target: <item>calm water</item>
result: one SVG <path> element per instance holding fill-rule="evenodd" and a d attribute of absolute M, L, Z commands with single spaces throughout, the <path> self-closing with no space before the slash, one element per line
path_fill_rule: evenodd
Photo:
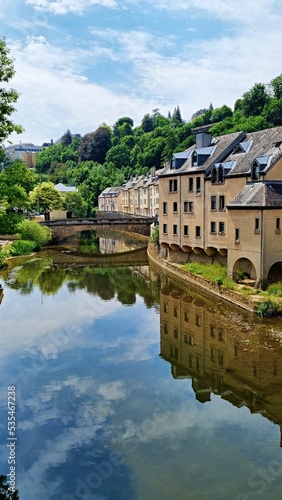
<path fill-rule="evenodd" d="M 33 259 L 3 273 L 0 279 L 5 288 L 0 310 L 1 326 L 0 342 L 1 396 L 1 435 L 0 474 L 8 474 L 7 386 L 16 386 L 16 478 L 21 500 L 64 500 L 85 499 L 106 500 L 263 499 L 280 500 L 282 492 L 282 454 L 280 429 L 282 422 L 282 345 L 280 338 L 282 322 L 263 322 L 203 299 L 154 273 L 147 266 L 99 268 L 85 265 L 78 268 L 58 266 L 54 254 Z"/>

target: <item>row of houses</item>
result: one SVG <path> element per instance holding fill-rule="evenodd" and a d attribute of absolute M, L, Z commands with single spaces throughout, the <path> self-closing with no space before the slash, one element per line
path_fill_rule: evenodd
<path fill-rule="evenodd" d="M 218 137 L 212 137 L 209 125 L 193 129 L 197 143 L 183 152 L 173 154 L 170 162 L 160 171 L 152 171 L 148 177 L 142 176 L 133 178 L 120 188 L 109 188 L 99 196 L 99 210 L 124 212 L 143 215 L 159 215 L 159 233 L 161 253 L 162 257 L 175 262 L 184 263 L 190 260 L 200 260 L 210 262 L 219 262 L 227 266 L 229 275 L 234 279 L 242 273 L 254 281 L 260 287 L 282 278 L 282 127 L 247 133 L 241 131 Z"/>
<path fill-rule="evenodd" d="M 98 211 L 109 212 L 130 213 L 136 215 L 149 216 L 149 217 L 158 215 L 159 211 L 159 175 L 163 170 L 157 170 L 153 167 L 148 175 L 132 176 L 123 186 L 117 187 L 108 187 L 98 196 Z"/>

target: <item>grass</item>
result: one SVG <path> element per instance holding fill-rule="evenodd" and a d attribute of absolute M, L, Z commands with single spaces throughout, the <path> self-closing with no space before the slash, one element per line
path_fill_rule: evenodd
<path fill-rule="evenodd" d="M 227 274 L 227 268 L 216 263 L 212 265 L 196 262 L 191 262 L 193 263 L 188 263 L 183 266 L 185 270 L 193 274 L 200 276 L 205 279 L 220 286 L 222 285 L 227 288 L 235 290 L 236 288 L 236 283 L 229 278 Z"/>

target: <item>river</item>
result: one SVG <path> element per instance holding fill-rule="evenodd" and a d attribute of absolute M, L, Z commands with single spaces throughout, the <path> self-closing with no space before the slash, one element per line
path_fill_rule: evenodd
<path fill-rule="evenodd" d="M 52 248 L 35 256 L 12 260 L 0 276 L 4 291 L 0 298 L 1 441 L 0 472 L 15 480 L 21 500 L 73 500 L 84 499 L 107 500 L 240 500 L 259 499 L 280 500 L 282 488 L 282 320 L 263 320 L 215 301 L 206 299 L 150 268 L 138 254 L 129 252 L 138 246 L 133 242 L 115 240 L 106 236 L 89 236 L 81 241 L 79 265 L 75 265 L 77 248 L 77 240 L 60 249 Z M 123 258 L 96 264 L 89 253 L 89 245 L 102 259 L 106 252 L 118 251 L 122 256 L 127 249 L 129 268 Z"/>

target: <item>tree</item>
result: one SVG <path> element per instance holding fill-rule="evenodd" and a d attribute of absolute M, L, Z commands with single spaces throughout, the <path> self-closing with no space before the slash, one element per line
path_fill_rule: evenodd
<path fill-rule="evenodd" d="M 82 137 L 81 142 L 79 148 L 79 157 L 80 161 L 93 161 L 102 164 L 104 163 L 106 155 L 108 151 L 112 146 L 111 135 L 110 130 L 106 127 L 99 127 L 95 132 L 89 133 Z"/>
<path fill-rule="evenodd" d="M 244 93 L 241 100 L 235 102 L 235 109 L 236 107 L 236 103 L 238 103 L 240 109 L 245 117 L 252 115 L 260 115 L 262 112 L 264 107 L 268 101 L 269 97 L 266 91 L 265 85 L 261 83 L 256 83 L 249 91 Z"/>
<path fill-rule="evenodd" d="M 15 490 L 15 492 L 9 491 L 10 486 L 7 483 L 7 481 L 6 476 L 2 475 L 0 475 L 0 500 L 19 500 L 20 496 L 19 498 L 18 490 Z"/>
<path fill-rule="evenodd" d="M 23 132 L 23 128 L 12 121 L 10 117 L 15 111 L 14 103 L 18 101 L 19 94 L 13 89 L 2 88 L 0 90 L 0 144 L 2 144 L 5 139 L 7 139 L 12 132 L 21 133 Z M 0 38 L 0 83 L 8 83 L 15 74 L 13 59 L 9 55 L 10 51 L 7 47 L 6 42 L 4 38 Z"/>
<path fill-rule="evenodd" d="M 175 125 L 180 124 L 184 123 L 183 122 L 181 115 L 180 109 L 178 105 L 174 110 L 172 117 L 172 121 Z"/>
<path fill-rule="evenodd" d="M 17 230 L 21 240 L 25 240 L 32 241 L 36 243 L 39 248 L 44 244 L 48 243 L 52 238 L 52 234 L 50 228 L 40 225 L 37 221 L 31 220 L 24 220 L 17 225 Z"/>
<path fill-rule="evenodd" d="M 87 203 L 83 198 L 80 193 L 74 192 L 67 192 L 64 196 L 64 207 L 66 211 L 71 213 L 75 217 L 85 217 L 87 213 Z"/>
<path fill-rule="evenodd" d="M 64 146 L 67 146 L 71 144 L 72 142 L 72 136 L 70 130 L 68 129 L 67 131 L 62 137 L 61 141 Z"/>
<path fill-rule="evenodd" d="M 61 209 L 63 204 L 63 198 L 61 194 L 55 188 L 53 183 L 49 182 L 43 182 L 36 186 L 30 194 L 30 199 L 32 203 L 35 208 L 43 210 L 45 215 L 45 219 L 49 219 L 49 214 L 52 210 L 57 209 Z"/>
<path fill-rule="evenodd" d="M 275 98 L 278 99 L 282 98 L 282 74 L 271 80 L 270 85 L 271 88 L 273 92 Z"/>
<path fill-rule="evenodd" d="M 36 182 L 36 176 L 21 160 L 16 160 L 12 165 L 5 168 L 0 174 L 0 200 L 7 210 L 22 209 L 28 209 L 30 204 L 28 193 L 34 186 Z"/>

